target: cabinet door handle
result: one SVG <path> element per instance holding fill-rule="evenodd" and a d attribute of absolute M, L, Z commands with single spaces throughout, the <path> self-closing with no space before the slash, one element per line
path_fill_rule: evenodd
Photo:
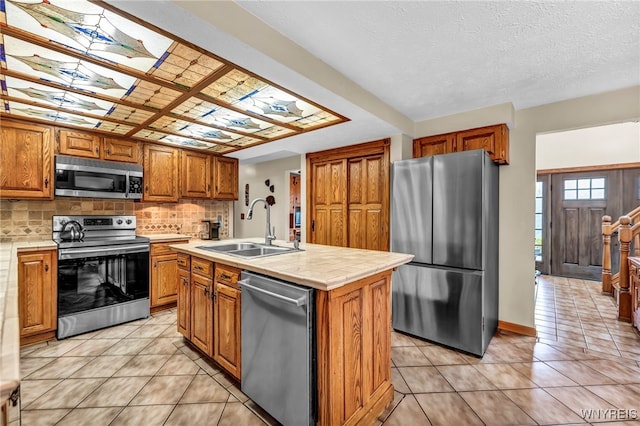
<path fill-rule="evenodd" d="M 45 264 L 44 268 L 45 272 L 48 272 L 49 270 L 49 265 L 47 264 Z"/>
<path fill-rule="evenodd" d="M 315 219 L 313 219 L 311 224 L 311 228 L 312 232 L 315 232 Z"/>
<path fill-rule="evenodd" d="M 48 176 L 47 178 L 45 178 L 44 184 L 45 188 L 48 188 L 49 182 Z"/>
<path fill-rule="evenodd" d="M 149 186 L 147 185 L 145 185 L 145 192 L 149 193 L 148 192 L 149 190 Z"/>
<path fill-rule="evenodd" d="M 208 299 L 210 291 L 208 287 L 207 286 L 204 290 L 204 294 Z"/>
<path fill-rule="evenodd" d="M 232 277 L 224 273 L 223 273 L 219 276 L 223 279 L 230 280 L 231 278 Z"/>
<path fill-rule="evenodd" d="M 195 265 L 195 269 L 202 271 L 203 269 L 203 267 L 199 265 Z"/>
<path fill-rule="evenodd" d="M 110 153 L 110 148 L 106 148 L 105 152 L 109 155 Z"/>
<path fill-rule="evenodd" d="M 185 287 L 188 283 L 187 279 L 186 278 L 182 278 L 182 282 L 184 286 L 185 284 Z"/>
<path fill-rule="evenodd" d="M 95 150 L 96 154 L 99 154 L 99 147 L 96 147 Z"/>
<path fill-rule="evenodd" d="M 210 182 L 207 186 L 207 190 L 211 190 L 211 185 Z"/>
<path fill-rule="evenodd" d="M 154 268 L 157 268 L 157 261 L 155 261 L 154 264 Z"/>

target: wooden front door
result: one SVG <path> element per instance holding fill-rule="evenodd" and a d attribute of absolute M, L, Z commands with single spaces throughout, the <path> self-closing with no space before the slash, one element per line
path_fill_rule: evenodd
<path fill-rule="evenodd" d="M 620 171 L 595 171 L 591 172 L 556 174 L 552 176 L 551 238 L 552 242 L 551 267 L 551 274 L 599 281 L 602 271 L 602 240 L 601 227 L 603 214 L 617 218 L 621 213 Z"/>

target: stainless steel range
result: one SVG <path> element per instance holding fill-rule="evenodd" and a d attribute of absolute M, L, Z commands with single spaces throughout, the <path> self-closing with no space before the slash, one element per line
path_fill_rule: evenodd
<path fill-rule="evenodd" d="M 142 318 L 149 317 L 149 239 L 135 235 L 136 223 L 136 216 L 53 216 L 53 240 L 58 244 L 58 320 L 57 335 L 59 339 Z"/>

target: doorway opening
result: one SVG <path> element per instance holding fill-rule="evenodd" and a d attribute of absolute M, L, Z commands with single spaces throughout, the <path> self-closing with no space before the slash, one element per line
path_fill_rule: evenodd
<path fill-rule="evenodd" d="M 536 168 L 535 233 L 534 253 L 537 270 L 545 274 L 600 281 L 602 273 L 602 217 L 607 214 L 615 220 L 640 205 L 640 122 L 625 122 L 611 125 L 537 135 L 536 141 Z"/>
<path fill-rule="evenodd" d="M 301 174 L 299 170 L 288 172 L 289 198 L 289 203 L 288 216 L 289 220 L 288 229 L 288 241 L 293 241 L 296 239 L 300 242 L 301 236 L 301 225 L 302 221 L 301 200 Z"/>

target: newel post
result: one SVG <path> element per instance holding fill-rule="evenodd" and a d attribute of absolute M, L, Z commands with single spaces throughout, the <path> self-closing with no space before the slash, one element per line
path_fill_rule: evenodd
<path fill-rule="evenodd" d="M 630 247 L 630 243 L 632 239 L 631 220 L 629 216 L 621 216 L 620 219 L 619 235 L 620 245 L 620 267 L 619 278 L 620 290 L 618 304 L 618 320 L 620 321 L 631 322 L 631 303 L 630 284 L 629 265 L 628 260 Z"/>
<path fill-rule="evenodd" d="M 607 215 L 602 217 L 602 230 L 603 242 L 602 257 L 603 255 L 602 264 L 602 292 L 610 294 L 612 293 L 611 276 L 611 233 L 612 235 L 611 226 L 611 217 Z"/>

